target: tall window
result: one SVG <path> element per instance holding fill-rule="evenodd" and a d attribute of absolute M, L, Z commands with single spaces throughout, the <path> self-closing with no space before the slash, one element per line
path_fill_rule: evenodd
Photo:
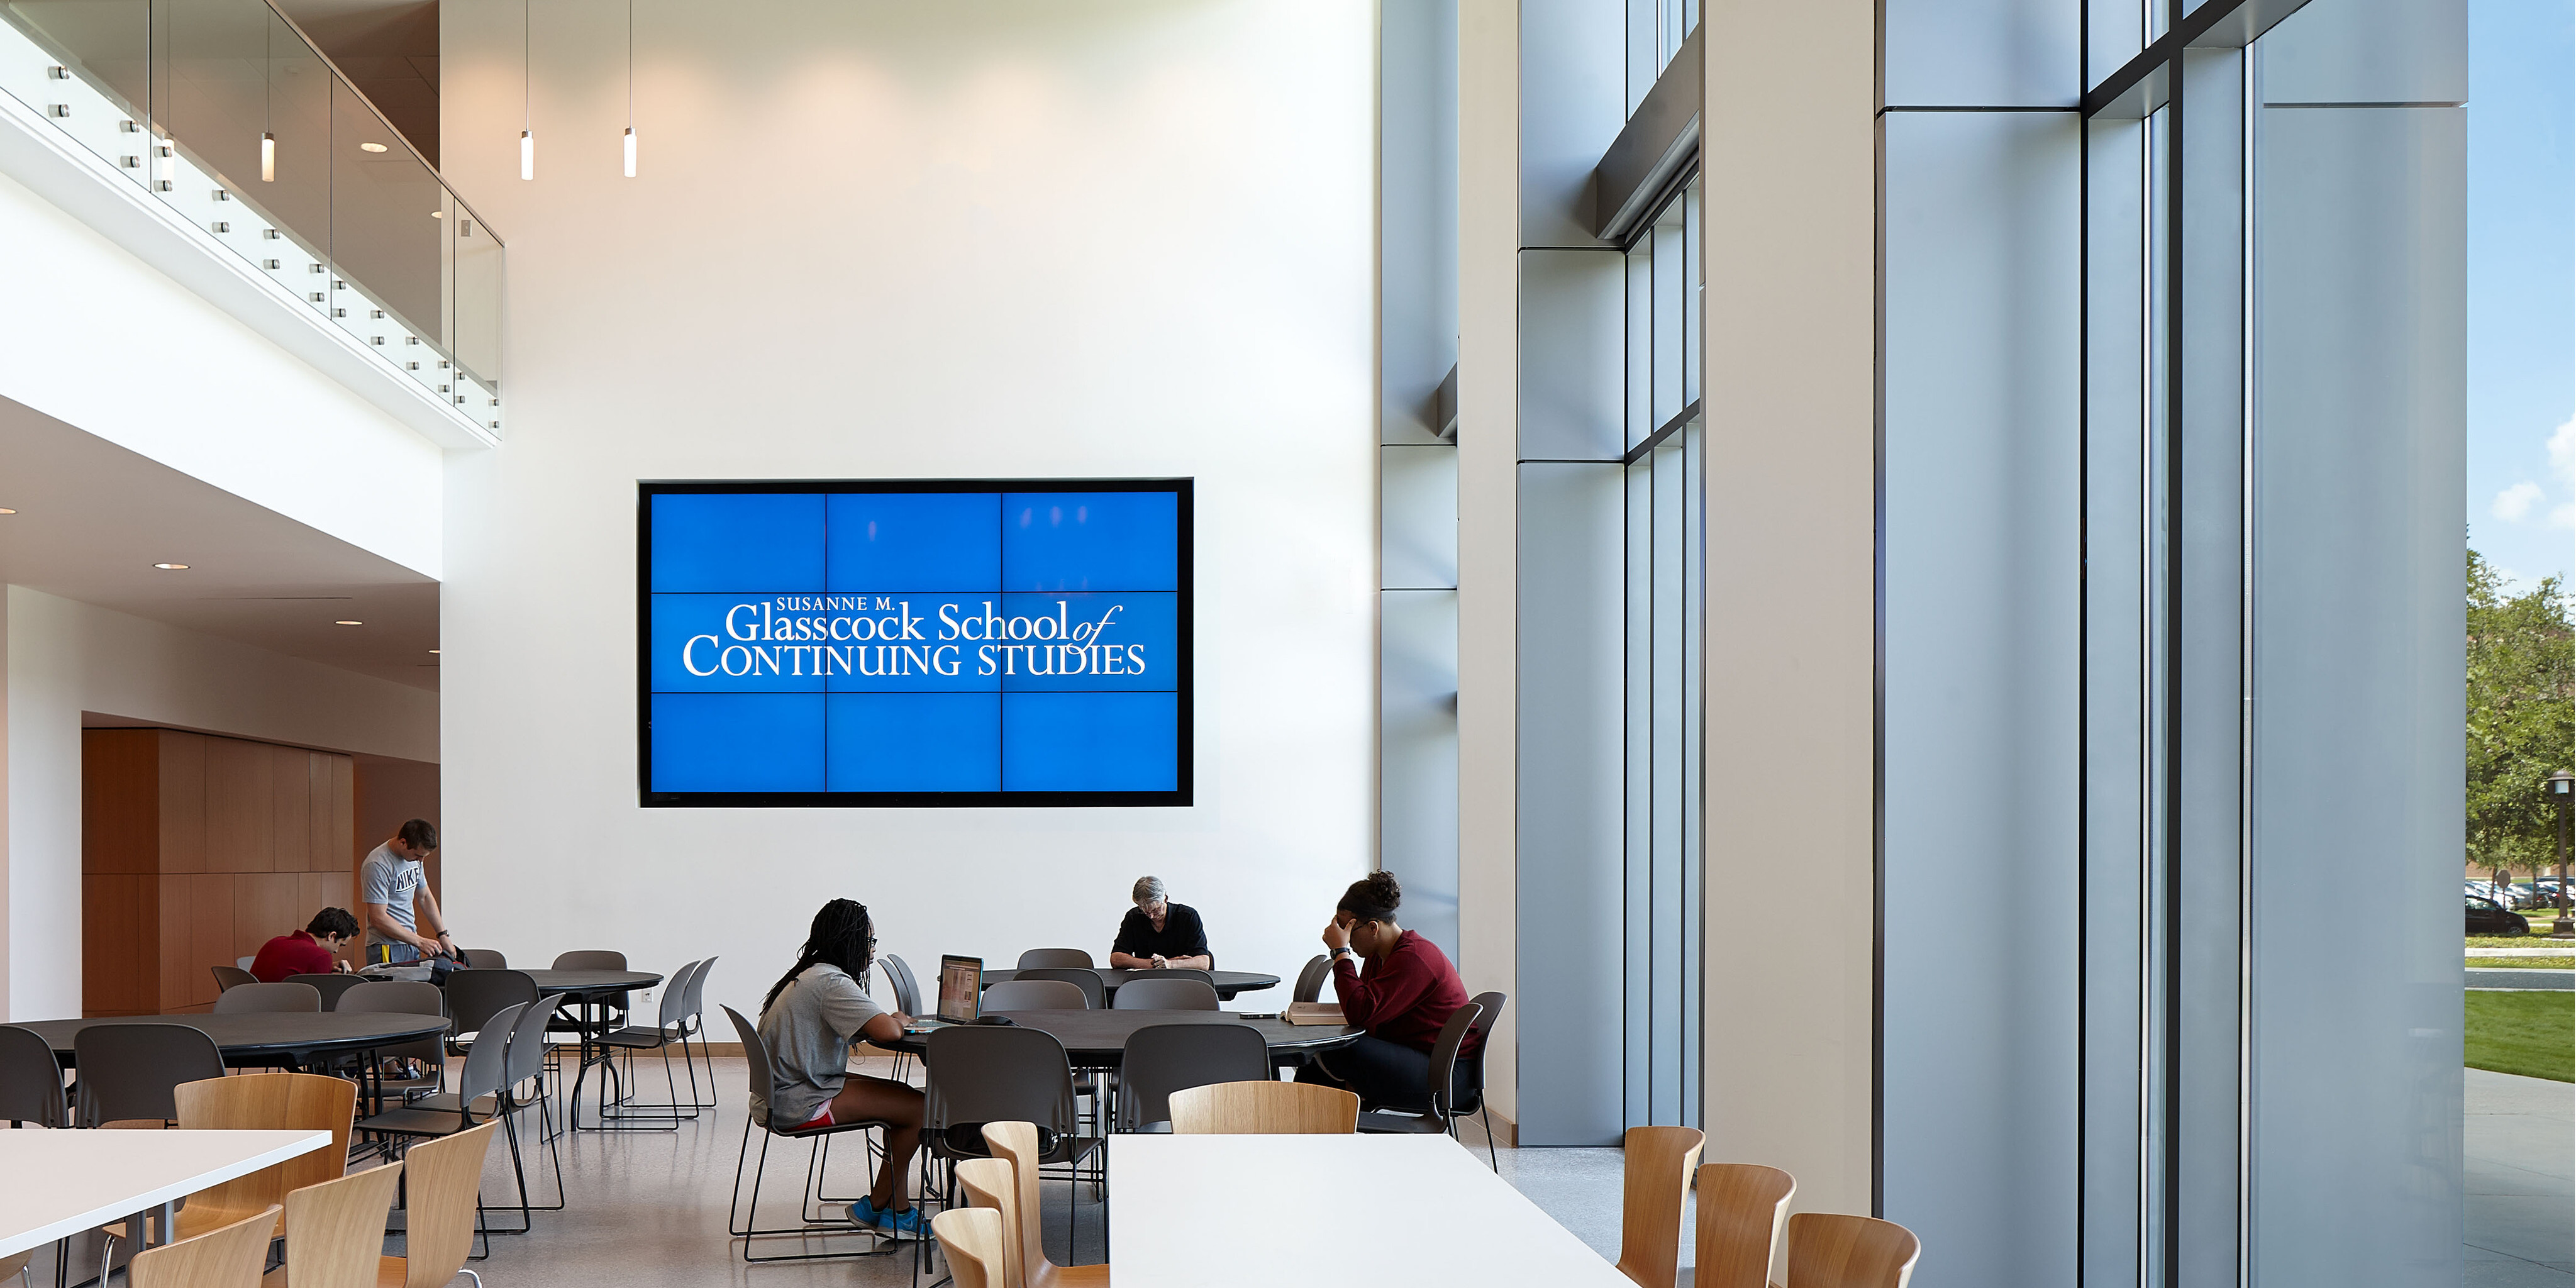
<path fill-rule="evenodd" d="M 1700 185 L 1695 177 L 1642 227 L 1627 253 L 1625 524 L 1625 792 L 1625 1117 L 1628 1125 L 1701 1123 L 1701 657 L 1703 456 L 1700 404 L 1703 277 L 1700 250 Z"/>

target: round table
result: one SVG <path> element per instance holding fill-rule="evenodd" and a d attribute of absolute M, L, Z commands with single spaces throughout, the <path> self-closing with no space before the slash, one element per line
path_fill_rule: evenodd
<path fill-rule="evenodd" d="M 1211 971 L 1212 982 L 1221 1000 L 1234 1000 L 1240 992 L 1265 990 L 1276 986 L 1282 981 L 1279 976 L 1253 972 Z M 1104 1001 L 1113 996 L 1119 986 L 1132 980 L 1171 976 L 1170 971 L 1090 968 L 1102 981 Z M 1010 969 L 986 970 L 981 978 L 983 987 L 1019 977 L 1019 971 Z"/>
<path fill-rule="evenodd" d="M 656 986 L 664 980 L 663 975 L 647 972 L 599 970 L 564 970 L 536 969 L 519 971 L 535 983 L 541 996 L 574 996 L 591 998 Z"/>
<path fill-rule="evenodd" d="M 17 1024 L 45 1038 L 63 1065 L 76 1068 L 75 1035 L 84 1028 L 99 1025 L 152 1023 L 185 1025 L 203 1031 L 214 1041 L 227 1065 L 239 1066 L 305 1065 L 315 1056 L 363 1051 L 445 1032 L 450 1024 L 443 1016 L 400 1013 L 274 1012 L 229 1014 L 189 1014 L 35 1021 Z"/>
<path fill-rule="evenodd" d="M 1064 1045 L 1071 1066 L 1087 1069 L 1111 1069 L 1119 1066 L 1128 1037 L 1137 1029 L 1155 1025 L 1213 1023 L 1250 1025 L 1262 1034 L 1275 1062 L 1282 1056 L 1303 1056 L 1348 1045 L 1364 1032 L 1354 1027 L 1292 1025 L 1274 1018 L 1253 1019 L 1225 1011 L 1175 1010 L 1111 1010 L 1046 1010 L 991 1013 L 1007 1016 L 1018 1026 L 1048 1032 Z M 874 1045 L 915 1053 L 923 1053 L 936 1026 L 927 1032 L 908 1032 L 893 1042 Z"/>

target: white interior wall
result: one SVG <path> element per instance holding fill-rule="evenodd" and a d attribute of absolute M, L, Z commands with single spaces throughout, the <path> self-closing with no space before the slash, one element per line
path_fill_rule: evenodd
<path fill-rule="evenodd" d="M 281 743 L 434 762 L 438 760 L 437 693 L 278 654 L 21 587 L 9 585 L 0 619 L 0 676 L 5 676 L 4 793 L 0 793 L 0 937 L 0 1018 L 55 1018 L 80 1014 L 82 714 L 91 712 Z"/>
<path fill-rule="evenodd" d="M 533 33 L 537 181 L 516 178 L 522 111 L 521 7 L 465 0 L 442 8 L 447 172 L 511 246 L 507 442 L 451 465 L 444 621 L 446 903 L 465 940 L 539 962 L 568 947 L 616 947 L 645 969 L 721 953 L 708 999 L 749 1011 L 791 958 L 814 908 L 833 895 L 869 903 L 885 949 L 927 968 L 942 951 L 1009 961 L 1024 947 L 1071 944 L 1105 954 L 1134 876 L 1152 871 L 1204 914 L 1221 965 L 1294 975 L 1340 892 L 1373 861 L 1375 696 L 1374 8 L 1358 0 L 1197 0 L 1070 7 L 1029 0 L 961 6 L 819 3 L 637 10 L 634 59 L 641 178 L 617 174 L 627 92 L 623 10 L 540 5 Z M 642 809 L 637 805 L 634 510 L 637 479 L 1187 475 L 1197 479 L 1197 800 L 1183 809 Z"/>

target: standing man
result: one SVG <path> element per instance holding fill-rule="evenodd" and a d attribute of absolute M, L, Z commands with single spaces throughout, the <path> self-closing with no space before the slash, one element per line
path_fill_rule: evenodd
<path fill-rule="evenodd" d="M 414 962 L 429 957 L 458 955 L 435 897 L 427 887 L 422 859 L 438 848 L 436 829 L 429 821 L 415 818 L 403 823 L 395 836 L 370 852 L 360 868 L 359 885 L 367 932 L 366 958 L 370 964 Z M 430 934 L 419 933 L 423 918 Z"/>

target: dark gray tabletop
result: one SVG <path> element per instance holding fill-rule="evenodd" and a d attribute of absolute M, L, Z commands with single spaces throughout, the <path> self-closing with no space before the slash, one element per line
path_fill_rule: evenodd
<path fill-rule="evenodd" d="M 595 970 L 567 970 L 535 969 L 520 972 L 531 978 L 542 996 L 573 995 L 599 995 L 652 987 L 662 982 L 664 975 L 645 972 Z"/>
<path fill-rule="evenodd" d="M 1274 1018 L 1250 1019 L 1232 1012 L 1184 1010 L 1111 1010 L 1056 1010 L 1001 1012 L 1020 1026 L 1049 1032 L 1065 1046 L 1071 1064 L 1084 1068 L 1113 1068 L 1119 1065 L 1127 1039 L 1137 1029 L 1154 1025 L 1208 1023 L 1249 1025 L 1261 1033 L 1275 1056 L 1337 1048 L 1356 1040 L 1364 1030 L 1348 1027 L 1291 1025 Z M 928 1034 L 909 1032 L 893 1044 L 875 1044 L 915 1053 L 925 1050 Z"/>
<path fill-rule="evenodd" d="M 1240 992 L 1265 990 L 1276 986 L 1282 981 L 1278 976 L 1253 972 L 1207 971 L 1221 1000 L 1233 1000 Z M 1092 968 L 1101 979 L 1105 996 L 1113 996 L 1119 985 L 1132 980 L 1167 975 L 1162 971 Z M 984 971 L 982 982 L 984 987 L 1017 977 L 1018 972 L 1010 968 Z"/>
<path fill-rule="evenodd" d="M 447 1031 L 449 1024 L 445 1017 L 402 1013 L 296 1012 L 290 1013 L 196 1014 L 34 1021 L 17 1024 L 45 1038 L 64 1065 L 74 1065 L 74 1035 L 88 1026 L 145 1023 L 177 1024 L 197 1028 L 212 1038 L 228 1063 L 258 1063 L 284 1057 L 362 1050 Z"/>

